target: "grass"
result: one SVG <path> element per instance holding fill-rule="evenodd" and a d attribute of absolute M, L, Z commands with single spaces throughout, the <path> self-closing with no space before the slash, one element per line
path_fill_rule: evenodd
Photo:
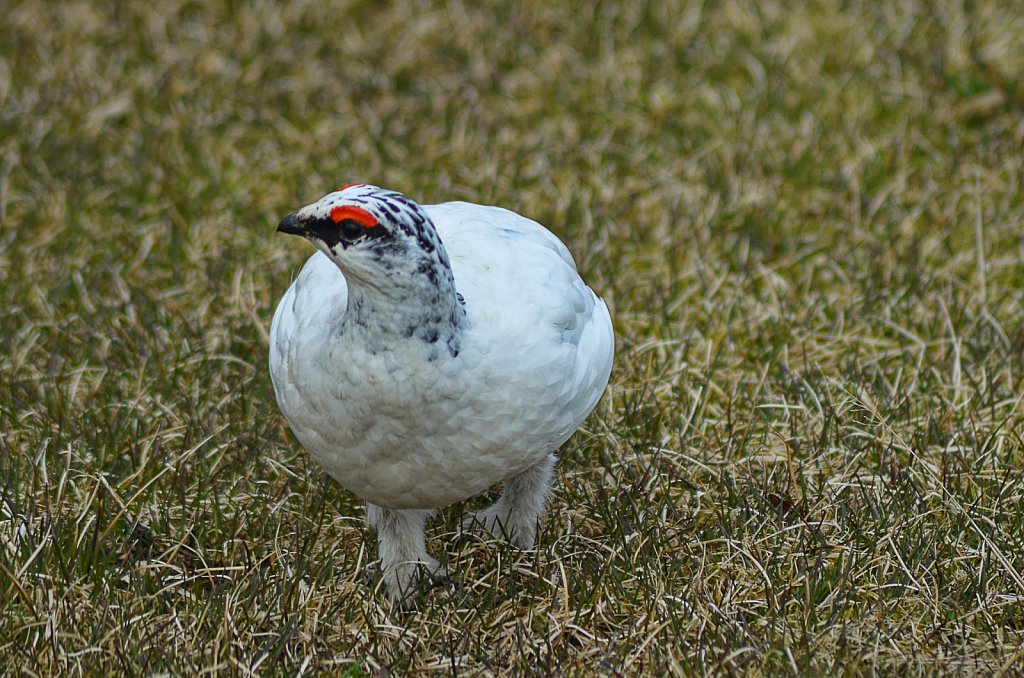
<path fill-rule="evenodd" d="M 782 0 L 644 3 L 274 2 L 14 2 L 0 16 L 0 664 L 7 674 L 480 674 L 531 673 L 812 675 L 1016 672 L 1024 661 L 1024 427 L 1024 17 L 1012 2 Z M 449 507 L 428 533 L 454 580 L 405 612 L 388 608 L 373 576 L 374 542 L 355 497 L 328 481 L 291 436 L 273 401 L 265 359 L 273 306 L 310 250 L 273 233 L 278 217 L 347 181 L 378 182 L 427 203 L 459 198 L 507 206 L 546 223 L 570 245 L 587 280 L 613 308 L 619 344 L 612 384 L 594 415 L 565 448 L 555 498 L 536 553 L 457 537 L 462 506 Z"/>

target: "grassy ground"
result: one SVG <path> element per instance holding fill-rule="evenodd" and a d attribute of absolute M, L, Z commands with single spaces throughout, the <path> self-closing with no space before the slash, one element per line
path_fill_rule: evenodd
<path fill-rule="evenodd" d="M 670 3 L 477 3 L 191 2 L 13 2 L 0 23 L 0 673 L 483 673 L 528 672 L 810 674 L 1015 672 L 1024 662 L 1024 18 L 1015 2 L 734 1 Z M 613 307 L 619 344 L 612 384 L 596 413 L 565 448 L 556 496 L 537 552 L 524 554 L 456 534 L 462 506 L 449 507 L 431 528 L 432 550 L 447 562 L 455 583 L 427 595 L 413 612 L 391 611 L 369 577 L 375 550 L 356 499 L 327 480 L 288 432 L 273 400 L 265 360 L 272 309 L 310 249 L 273 231 L 279 216 L 348 181 L 379 182 L 427 203 L 459 198 L 508 206 L 546 223 L 570 245 L 586 278 Z"/>

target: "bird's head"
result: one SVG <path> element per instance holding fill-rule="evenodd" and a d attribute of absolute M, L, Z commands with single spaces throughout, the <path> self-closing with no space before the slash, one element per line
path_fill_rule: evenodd
<path fill-rule="evenodd" d="M 451 284 L 451 272 L 446 252 L 430 219 L 418 204 L 399 193 L 367 184 L 346 186 L 283 218 L 277 231 L 304 237 L 336 263 L 346 275 L 357 283 L 386 292 L 406 295 L 411 287 L 432 286 L 436 289 L 442 276 Z"/>

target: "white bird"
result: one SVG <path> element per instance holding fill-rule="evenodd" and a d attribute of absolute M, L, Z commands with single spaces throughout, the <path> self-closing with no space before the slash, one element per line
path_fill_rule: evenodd
<path fill-rule="evenodd" d="M 423 206 L 396 192 L 367 184 L 342 188 L 282 219 L 277 231 L 306 237 L 319 251 L 309 259 L 277 307 L 271 328 L 270 369 L 278 404 L 298 440 L 334 480 L 367 502 L 367 522 L 377 530 L 381 567 L 390 599 L 401 600 L 413 591 L 420 565 L 432 576 L 444 573 L 425 548 L 424 525 L 436 508 L 473 496 L 503 481 L 503 493 L 493 507 L 467 518 L 466 525 L 504 534 L 520 548 L 532 548 L 556 460 L 554 453 L 593 411 L 608 383 L 614 351 L 613 329 L 607 307 L 581 279 L 566 245 L 540 224 L 508 210 L 462 202 Z"/>

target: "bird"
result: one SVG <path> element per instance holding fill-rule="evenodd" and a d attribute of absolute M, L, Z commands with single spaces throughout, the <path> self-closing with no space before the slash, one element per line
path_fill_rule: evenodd
<path fill-rule="evenodd" d="M 507 538 L 516 548 L 533 548 L 561 447 L 595 408 L 609 383 L 614 353 L 614 331 L 607 305 L 582 280 L 567 246 L 543 225 L 507 209 L 464 202 L 422 205 L 396 191 L 369 184 L 347 185 L 284 217 L 276 231 L 304 238 L 316 248 L 277 305 L 270 330 L 269 367 L 277 403 L 295 437 L 330 477 L 366 503 L 366 522 L 376 531 L 381 574 L 389 600 L 403 602 L 425 585 L 444 578 L 445 570 L 426 550 L 424 528 L 437 509 L 472 497 L 502 483 L 502 492 L 490 508 L 466 516 L 463 527 Z"/>

